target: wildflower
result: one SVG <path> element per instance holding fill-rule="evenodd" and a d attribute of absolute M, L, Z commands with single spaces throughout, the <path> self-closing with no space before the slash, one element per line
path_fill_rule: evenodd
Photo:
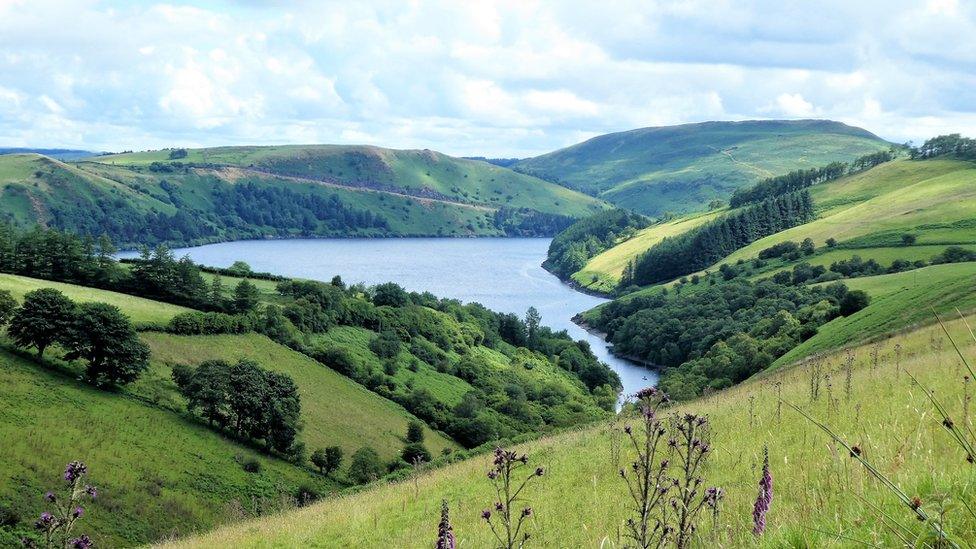
<path fill-rule="evenodd" d="M 84 463 L 77 461 L 71 461 L 66 467 L 64 475 L 64 479 L 69 483 L 73 483 L 87 473 L 87 468 Z"/>
<path fill-rule="evenodd" d="M 658 389 L 654 387 L 648 387 L 638 391 L 634 396 L 639 400 L 643 400 L 652 398 L 657 396 L 659 393 Z"/>
<path fill-rule="evenodd" d="M 449 518 L 449 509 L 447 500 L 442 500 L 441 518 L 438 528 L 438 537 L 435 545 L 435 549 L 456 549 L 456 539 Z"/>
<path fill-rule="evenodd" d="M 481 515 L 484 520 L 489 521 L 491 517 L 492 514 L 490 510 L 486 509 L 482 511 L 482 515 Z"/>
<path fill-rule="evenodd" d="M 81 537 L 73 539 L 69 542 L 69 546 L 73 549 L 89 549 L 95 546 L 90 537 L 86 535 L 82 535 Z"/>
<path fill-rule="evenodd" d="M 540 477 L 544 475 L 545 469 L 542 467 L 538 467 L 535 471 L 535 475 Z"/>
<path fill-rule="evenodd" d="M 72 512 L 72 517 L 76 519 L 81 517 L 84 513 L 84 509 L 80 506 L 75 508 Z"/>
<path fill-rule="evenodd" d="M 500 502 L 496 502 L 495 505 L 495 510 L 500 512 L 504 510 L 504 504 Z"/>
<path fill-rule="evenodd" d="M 715 487 L 711 487 L 706 490 L 704 500 L 706 505 L 714 510 L 717 507 L 718 503 L 724 496 L 724 492 L 721 488 Z"/>
<path fill-rule="evenodd" d="M 858 445 L 855 445 L 851 447 L 851 457 L 860 456 L 862 453 L 862 451 Z"/>
<path fill-rule="evenodd" d="M 623 428 L 624 433 L 630 435 L 632 432 L 632 427 L 629 425 L 628 425 Z"/>
<path fill-rule="evenodd" d="M 764 448 L 764 460 L 762 476 L 759 482 L 759 490 L 754 507 L 753 517 L 754 525 L 753 531 L 754 535 L 759 536 L 763 534 L 766 526 L 766 515 L 769 510 L 773 496 L 773 481 L 769 466 L 768 448 Z"/>
<path fill-rule="evenodd" d="M 55 494 L 54 493 L 49 491 L 45 494 L 44 499 L 49 502 L 54 503 L 57 499 Z"/>
<path fill-rule="evenodd" d="M 530 517 L 533 513 L 531 506 L 523 509 L 522 514 L 523 517 Z"/>
<path fill-rule="evenodd" d="M 45 529 L 54 522 L 54 516 L 49 512 L 46 511 L 41 513 L 39 519 L 34 525 L 39 529 Z"/>
<path fill-rule="evenodd" d="M 97 488 L 91 485 L 87 485 L 84 487 L 84 491 L 90 498 L 95 499 L 97 496 Z"/>

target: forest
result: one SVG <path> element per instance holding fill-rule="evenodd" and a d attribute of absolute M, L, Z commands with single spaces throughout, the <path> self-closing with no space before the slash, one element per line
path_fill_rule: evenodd
<path fill-rule="evenodd" d="M 708 267 L 738 249 L 762 237 L 808 222 L 814 218 L 814 206 L 808 190 L 775 196 L 717 219 L 679 236 L 666 238 L 636 258 L 634 262 L 625 269 L 620 287 L 639 286 L 668 281 Z"/>

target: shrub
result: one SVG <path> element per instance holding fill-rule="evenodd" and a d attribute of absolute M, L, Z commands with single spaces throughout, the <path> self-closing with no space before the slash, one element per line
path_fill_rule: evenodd
<path fill-rule="evenodd" d="M 354 483 L 363 484 L 375 481 L 383 475 L 384 469 L 383 464 L 379 456 L 375 450 L 369 447 L 363 447 L 356 451 L 352 456 L 348 472 L 350 478 Z"/>
<path fill-rule="evenodd" d="M 294 496 L 298 506 L 305 506 L 318 500 L 321 498 L 321 493 L 315 487 L 305 484 L 303 484 L 297 488 Z"/>
<path fill-rule="evenodd" d="M 422 443 L 410 443 L 405 446 L 401 454 L 403 461 L 412 464 L 419 462 L 423 463 L 431 461 L 431 454 Z"/>
<path fill-rule="evenodd" d="M 261 462 L 256 458 L 252 457 L 248 457 L 243 459 L 241 463 L 242 468 L 245 472 L 252 473 L 259 473 L 261 470 Z"/>
<path fill-rule="evenodd" d="M 870 303 L 870 298 L 868 294 L 861 290 L 852 290 L 847 293 L 840 303 L 840 314 L 843 316 L 848 316 L 857 312 L 866 307 Z"/>

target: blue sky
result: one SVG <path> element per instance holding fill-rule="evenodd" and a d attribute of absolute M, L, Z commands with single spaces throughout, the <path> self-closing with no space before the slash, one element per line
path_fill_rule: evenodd
<path fill-rule="evenodd" d="M 0 146 L 66 147 L 105 150 L 244 144 L 309 143 L 366 143 L 399 148 L 430 148 L 457 155 L 530 156 L 612 131 L 707 120 L 769 118 L 831 118 L 858 125 L 899 143 L 954 131 L 976 136 L 976 5 L 959 0 L 798 2 L 657 1 L 600 1 L 356 2 L 214 1 L 181 3 L 20 0 L 0 0 Z"/>

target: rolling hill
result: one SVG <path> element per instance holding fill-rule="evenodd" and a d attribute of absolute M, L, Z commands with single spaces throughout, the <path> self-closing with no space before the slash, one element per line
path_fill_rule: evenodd
<path fill-rule="evenodd" d="M 823 266 L 858 255 L 863 259 L 875 259 L 887 267 L 894 259 L 929 260 L 950 245 L 976 245 L 976 225 L 972 220 L 976 205 L 972 182 L 976 176 L 976 164 L 965 160 L 939 159 L 920 161 L 901 159 L 882 164 L 866 171 L 810 187 L 810 191 L 817 213 L 817 219 L 758 240 L 737 250 L 708 268 L 713 271 L 723 264 L 754 259 L 761 250 L 788 240 L 798 242 L 810 237 L 818 249 L 814 255 L 791 261 L 774 263 L 754 277 L 769 276 L 803 261 Z M 634 236 L 592 258 L 573 278 L 581 285 L 595 291 L 611 292 L 618 282 L 626 264 L 665 238 L 682 234 L 730 211 L 726 209 L 700 214 L 694 214 L 650 226 Z M 915 245 L 907 247 L 902 244 L 902 236 L 908 232 L 916 237 Z M 828 238 L 837 241 L 836 249 L 824 246 Z"/>
<path fill-rule="evenodd" d="M 865 130 L 826 120 L 711 122 L 639 129 L 599 136 L 579 144 L 515 163 L 515 169 L 604 199 L 618 206 L 654 216 L 667 212 L 683 213 L 701 209 L 713 199 L 727 199 L 734 190 L 766 178 L 802 168 L 818 167 L 833 161 L 848 161 L 865 154 L 889 148 L 891 144 Z"/>
<path fill-rule="evenodd" d="M 181 149 L 91 157 L 70 164 L 38 154 L 0 154 L 0 218 L 23 228 L 36 224 L 95 235 L 106 233 L 123 245 L 166 243 L 183 245 L 243 238 L 321 236 L 489 236 L 553 234 L 573 220 L 605 208 L 602 201 L 548 182 L 481 161 L 455 158 L 431 151 L 403 151 L 368 147 L 325 146 L 227 147 L 211 149 Z"/>

